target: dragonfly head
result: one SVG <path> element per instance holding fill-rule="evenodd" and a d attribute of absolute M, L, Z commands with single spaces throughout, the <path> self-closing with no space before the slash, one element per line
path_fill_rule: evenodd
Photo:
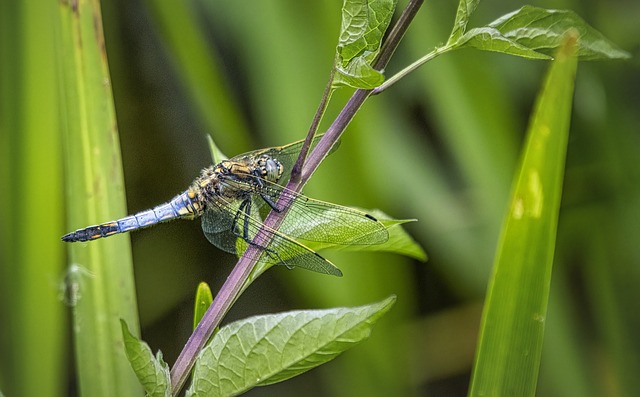
<path fill-rule="evenodd" d="M 281 163 L 276 159 L 267 155 L 263 155 L 257 159 L 256 165 L 262 178 L 271 182 L 277 182 L 283 174 L 283 167 Z"/>

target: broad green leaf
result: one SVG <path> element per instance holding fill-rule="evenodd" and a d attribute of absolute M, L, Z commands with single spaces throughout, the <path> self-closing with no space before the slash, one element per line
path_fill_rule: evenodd
<path fill-rule="evenodd" d="M 560 45 L 566 32 L 571 29 L 575 29 L 578 33 L 577 54 L 580 59 L 585 60 L 616 58 L 630 58 L 629 54 L 617 47 L 572 11 L 544 9 L 530 6 L 525 6 L 520 9 L 504 16 L 490 23 L 487 27 L 498 29 L 502 36 L 527 48 L 549 55 Z M 506 52 L 515 55 L 521 54 Z"/>
<path fill-rule="evenodd" d="M 195 329 L 213 301 L 212 294 L 210 288 L 206 282 L 200 282 L 197 289 L 194 308 L 194 319 L 193 328 Z"/>
<path fill-rule="evenodd" d="M 224 327 L 215 335 L 210 344 L 201 351 L 195 366 L 192 384 L 187 392 L 187 396 L 230 396 L 237 395 L 256 386 L 273 384 L 301 374 L 334 358 L 341 353 L 368 338 L 374 325 L 382 315 L 390 309 L 395 300 L 393 296 L 379 303 L 353 308 L 338 308 L 326 310 L 298 311 L 278 314 L 257 316 L 232 323 Z"/>
<path fill-rule="evenodd" d="M 536 389 L 547 310 L 563 178 L 577 60 L 575 55 L 577 35 L 570 34 L 557 53 L 538 98 L 528 131 L 526 145 L 514 182 L 513 192 L 496 254 L 492 278 L 486 298 L 470 396 L 534 396 Z"/>
<path fill-rule="evenodd" d="M 465 33 L 468 22 L 471 15 L 477 7 L 479 0 L 460 0 L 457 11 L 453 29 L 448 42 L 451 43 L 457 42 L 460 37 Z"/>
<path fill-rule="evenodd" d="M 340 36 L 336 51 L 335 68 L 337 72 L 332 83 L 334 87 L 345 85 L 355 88 L 371 89 L 381 84 L 384 80 L 383 74 L 372 68 L 371 64 L 378 54 L 383 36 L 391 20 L 397 0 L 345 0 L 342 9 L 342 23 Z"/>
<path fill-rule="evenodd" d="M 148 396 L 155 397 L 171 397 L 171 391 L 170 371 L 167 363 L 163 359 L 160 350 L 155 358 L 148 345 L 141 341 L 131 334 L 125 321 L 120 319 L 126 354 L 133 369 Z"/>
<path fill-rule="evenodd" d="M 459 42 L 455 46 L 456 48 L 469 47 L 473 47 L 481 50 L 499 52 L 522 57 L 534 59 L 552 59 L 551 57 L 527 47 L 510 38 L 506 37 L 497 29 L 490 27 L 485 27 L 481 28 L 475 28 L 470 30 L 460 38 Z"/>

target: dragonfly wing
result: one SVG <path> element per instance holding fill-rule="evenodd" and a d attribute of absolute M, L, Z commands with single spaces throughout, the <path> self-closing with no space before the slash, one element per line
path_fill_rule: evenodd
<path fill-rule="evenodd" d="M 312 250 L 283 234 L 264 225 L 259 217 L 257 208 L 252 204 L 250 214 L 245 211 L 238 212 L 240 204 L 233 201 L 226 201 L 221 198 L 215 202 L 210 203 L 202 218 L 202 228 L 208 240 L 220 249 L 240 256 L 250 243 L 251 245 L 261 227 L 271 241 L 266 247 L 260 247 L 259 254 L 266 263 L 284 265 L 288 267 L 299 267 L 321 273 L 342 276 L 340 270 L 327 260 Z"/>
<path fill-rule="evenodd" d="M 233 222 L 233 215 L 224 210 L 223 208 L 215 206 L 209 206 L 202 216 L 202 228 L 206 237 L 213 245 L 222 250 L 236 255 L 236 242 L 237 236 L 232 232 Z"/>
<path fill-rule="evenodd" d="M 267 227 L 263 226 L 270 237 L 271 241 L 267 247 L 260 250 L 262 256 L 261 260 L 263 260 L 267 263 L 277 265 L 284 265 L 289 268 L 298 267 L 320 273 L 338 276 L 342 276 L 342 272 L 332 263 L 314 251 L 283 234 Z M 254 225 L 250 226 L 253 230 Z"/>
<path fill-rule="evenodd" d="M 383 224 L 371 215 L 359 210 L 309 198 L 303 195 L 265 180 L 258 194 L 267 196 L 271 201 L 276 202 L 281 197 L 291 203 L 289 212 L 279 230 L 284 234 L 300 240 L 322 243 L 326 246 L 337 245 L 363 245 L 380 244 L 387 241 L 389 237 L 388 231 Z"/>

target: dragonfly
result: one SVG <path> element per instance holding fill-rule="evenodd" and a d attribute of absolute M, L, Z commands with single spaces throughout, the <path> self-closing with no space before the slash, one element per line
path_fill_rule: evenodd
<path fill-rule="evenodd" d="M 389 234 L 384 224 L 368 213 L 352 208 L 313 199 L 282 186 L 290 177 L 291 171 L 301 149 L 303 140 L 283 146 L 266 148 L 247 152 L 203 169 L 187 190 L 177 195 L 168 202 L 120 219 L 79 229 L 61 237 L 64 242 L 86 242 L 126 232 L 134 231 L 176 219 L 202 219 L 202 229 L 207 239 L 221 250 L 240 256 L 250 244 L 260 248 L 253 251 L 268 263 L 304 268 L 326 274 L 341 275 L 341 271 L 329 261 L 307 246 L 323 247 L 382 244 L 388 240 Z M 277 231 L 262 223 L 270 211 L 282 212 L 286 209 L 282 202 L 287 203 L 288 212 Z M 268 243 L 263 247 L 253 241 L 260 230 L 266 235 Z M 313 144 L 317 143 L 320 137 L 315 137 Z"/>

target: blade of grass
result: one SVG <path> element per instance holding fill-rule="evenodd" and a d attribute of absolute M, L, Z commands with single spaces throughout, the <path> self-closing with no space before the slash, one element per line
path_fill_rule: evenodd
<path fill-rule="evenodd" d="M 126 214 L 122 169 L 116 123 L 102 29 L 99 1 L 85 2 L 60 2 L 58 11 L 56 52 L 60 76 L 60 101 L 65 160 L 67 219 L 69 228 L 77 228 L 122 216 Z M 75 349 L 80 394 L 89 396 L 140 395 L 142 390 L 124 352 L 119 319 L 125 319 L 135 334 L 139 333 L 129 236 L 119 236 L 88 244 L 74 244 L 68 246 L 71 266 L 67 276 L 67 288 L 73 293 L 70 302 L 73 306 Z"/>
<path fill-rule="evenodd" d="M 61 159 L 56 128 L 57 116 L 55 104 L 55 74 L 53 69 L 46 66 L 54 56 L 51 38 L 53 3 L 19 2 L 0 2 L 0 220 L 0 363 L 0 389 L 8 395 L 43 396 L 63 395 L 65 367 L 60 365 L 64 358 L 64 323 L 63 306 L 58 299 L 57 281 L 63 266 L 63 249 L 57 238 L 62 229 L 62 215 L 59 210 L 62 199 Z"/>
<path fill-rule="evenodd" d="M 469 396 L 535 395 L 546 315 L 561 193 L 574 83 L 577 61 L 574 54 L 576 43 L 575 32 L 567 36 L 552 65 L 538 99 L 530 125 L 526 147 L 516 178 L 511 200 L 494 263 L 494 273 L 488 291 L 481 326 L 481 332 Z"/>

